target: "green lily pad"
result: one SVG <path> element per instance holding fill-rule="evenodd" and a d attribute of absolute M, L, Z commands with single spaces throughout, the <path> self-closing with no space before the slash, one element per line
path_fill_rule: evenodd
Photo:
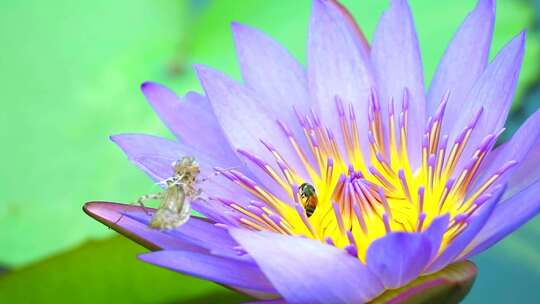
<path fill-rule="evenodd" d="M 117 236 L 108 240 L 90 241 L 72 250 L 15 271 L 0 277 L 0 297 L 3 303 L 48 303 L 52 301 L 56 303 L 113 303 L 117 304 L 124 303 L 238 303 L 247 301 L 251 299 L 217 284 L 192 277 L 186 276 L 141 262 L 135 258 L 136 255 L 147 250 L 120 236 Z"/>

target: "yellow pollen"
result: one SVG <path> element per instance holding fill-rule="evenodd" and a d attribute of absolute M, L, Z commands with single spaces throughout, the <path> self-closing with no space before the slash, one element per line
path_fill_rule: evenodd
<path fill-rule="evenodd" d="M 279 166 L 279 170 L 244 151 L 240 154 L 256 165 L 283 189 L 287 197 L 279 197 L 235 170 L 223 172 L 228 179 L 240 186 L 260 201 L 255 205 L 244 202 L 226 203 L 230 208 L 239 214 L 238 224 L 253 230 L 269 230 L 288 235 L 301 235 L 328 243 L 356 254 L 360 260 L 365 261 L 366 250 L 373 241 L 391 232 L 418 232 L 427 229 L 436 217 L 450 213 L 450 223 L 444 236 L 440 252 L 467 227 L 467 219 L 481 207 L 476 202 L 485 198 L 499 179 L 514 163 L 506 164 L 495 174 L 471 190 L 471 184 L 477 181 L 479 168 L 494 144 L 498 134 L 489 135 L 472 155 L 462 155 L 482 112 L 482 108 L 455 139 L 449 139 L 448 134 L 442 134 L 443 116 L 448 94 L 444 96 L 439 108 L 427 124 L 422 143 L 419 168 L 412 168 L 409 158 L 409 116 L 408 93 L 405 89 L 400 109 L 396 110 L 392 100 L 385 118 L 377 97 L 373 92 L 369 101 L 367 126 L 359 126 L 353 106 L 345 107 L 341 99 L 336 98 L 337 115 L 339 130 L 330 130 L 324 127 L 316 114 L 303 115 L 297 112 L 304 139 L 297 138 L 283 123 L 279 123 L 297 159 L 303 168 L 292 168 L 282 154 L 268 144 L 263 142 Z M 369 143 L 369 149 L 362 151 L 361 145 L 365 142 Z M 340 131 L 339 136 L 334 136 L 331 131 Z"/>

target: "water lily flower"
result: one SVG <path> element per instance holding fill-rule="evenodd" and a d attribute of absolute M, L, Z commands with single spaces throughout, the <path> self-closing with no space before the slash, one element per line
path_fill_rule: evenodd
<path fill-rule="evenodd" d="M 518 34 L 502 48 L 490 63 L 488 58 L 494 23 L 494 0 L 480 0 L 456 32 L 436 70 L 429 88 L 425 88 L 421 56 L 411 11 L 406 0 L 393 0 L 382 16 L 370 45 L 349 13 L 335 0 L 313 0 L 307 51 L 307 67 L 300 64 L 282 46 L 258 30 L 236 23 L 231 24 L 244 83 L 239 83 L 220 72 L 202 65 L 194 66 L 205 94 L 190 92 L 181 98 L 160 84 L 143 83 L 143 93 L 167 127 L 178 137 L 176 141 L 143 134 L 123 134 L 110 137 L 132 161 L 158 183 L 173 175 L 171 164 L 182 156 L 194 156 L 201 165 L 201 199 L 193 200 L 192 207 L 205 217 L 194 216 L 184 225 L 168 232 L 147 228 L 150 217 L 140 207 L 100 202 L 87 203 L 85 209 L 91 216 L 155 251 L 139 256 L 143 261 L 213 281 L 261 299 L 294 303 L 364 303 L 372 301 L 400 303 L 426 295 L 435 286 L 459 287 L 458 295 L 444 300 L 458 302 L 467 292 L 477 271 L 467 259 L 482 252 L 535 216 L 540 211 L 540 111 L 531 116 L 509 141 L 495 148 L 512 103 L 524 52 L 525 32 Z"/>

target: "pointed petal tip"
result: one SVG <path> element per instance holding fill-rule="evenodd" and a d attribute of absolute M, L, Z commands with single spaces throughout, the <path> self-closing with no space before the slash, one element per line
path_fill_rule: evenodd
<path fill-rule="evenodd" d="M 153 90 L 166 90 L 170 91 L 166 86 L 160 83 L 152 81 L 144 81 L 140 86 L 142 92 L 146 95 Z"/>
<path fill-rule="evenodd" d="M 103 202 L 91 201 L 90 202 L 86 202 L 82 207 L 83 211 L 88 215 L 92 217 L 94 216 L 95 212 Z"/>
<path fill-rule="evenodd" d="M 525 41 L 528 33 L 528 29 L 523 29 L 518 35 L 519 39 L 523 42 Z"/>
<path fill-rule="evenodd" d="M 113 223 L 113 214 L 115 218 L 116 217 L 120 216 L 120 213 L 130 211 L 141 211 L 140 207 L 127 204 L 118 203 L 102 201 L 91 201 L 83 204 L 83 210 L 86 214 L 95 219 L 103 223 L 108 226 Z"/>
<path fill-rule="evenodd" d="M 147 223 L 150 218 L 148 211 L 153 209 L 149 208 L 143 209 L 143 207 L 127 204 L 99 201 L 93 201 L 83 204 L 83 210 L 87 215 L 111 229 L 150 250 L 168 249 L 175 250 L 186 250 L 196 252 L 204 252 L 207 250 L 194 243 L 179 238 L 174 235 L 165 233 L 161 231 L 148 228 Z"/>
<path fill-rule="evenodd" d="M 89 201 L 84 204 L 82 208 L 85 213 L 92 217 L 96 216 L 97 215 L 105 208 L 109 205 L 115 204 L 113 203 L 106 202 L 100 201 Z"/>
<path fill-rule="evenodd" d="M 155 85 L 157 85 L 157 83 L 150 81 L 146 81 L 142 83 L 141 83 L 140 87 L 143 92 L 143 93 L 150 88 Z"/>
<path fill-rule="evenodd" d="M 119 134 L 115 134 L 109 135 L 109 140 L 110 140 L 117 145 L 122 149 L 124 149 L 124 146 L 126 142 L 126 139 L 130 137 L 131 136 L 136 136 L 139 134 L 133 133 L 117 133 Z"/>
<path fill-rule="evenodd" d="M 119 134 L 112 134 L 114 135 L 109 135 L 109 140 L 110 140 L 115 143 L 117 143 Z"/>
<path fill-rule="evenodd" d="M 392 0 L 390 4 L 391 7 L 406 6 L 408 9 L 409 5 L 407 0 Z"/>
<path fill-rule="evenodd" d="M 232 21 L 230 24 L 231 28 L 233 32 L 233 34 L 237 34 L 239 32 L 243 30 L 249 30 L 253 29 L 249 26 L 244 24 L 237 21 Z"/>
<path fill-rule="evenodd" d="M 524 51 L 526 39 L 527 37 L 528 29 L 523 29 L 523 30 L 506 43 L 506 44 L 499 52 L 499 54 L 506 50 L 507 49 L 511 49 L 516 51 L 514 52 L 519 52 L 523 53 Z"/>
<path fill-rule="evenodd" d="M 204 64 L 203 64 L 196 63 L 192 65 L 192 68 L 197 72 L 201 71 L 201 72 L 206 70 L 209 69 L 210 69 L 210 67 Z"/>
<path fill-rule="evenodd" d="M 495 13 L 496 8 L 495 1 L 493 0 L 479 0 L 480 1 L 477 1 L 474 11 L 483 11 L 493 13 Z"/>
<path fill-rule="evenodd" d="M 148 253 L 144 253 L 137 255 L 137 259 L 138 259 L 144 262 L 151 263 L 152 263 L 153 259 L 153 255 L 152 254 L 147 252 Z"/>
<path fill-rule="evenodd" d="M 204 87 L 204 82 L 207 78 L 212 77 L 212 76 L 223 72 L 216 70 L 209 66 L 202 64 L 193 64 L 192 67 L 196 74 L 203 87 Z"/>

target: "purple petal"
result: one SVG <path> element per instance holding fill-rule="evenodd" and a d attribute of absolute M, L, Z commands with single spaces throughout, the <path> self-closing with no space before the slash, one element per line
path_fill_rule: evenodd
<path fill-rule="evenodd" d="M 492 198 L 481 206 L 477 213 L 468 220 L 468 226 L 455 238 L 451 242 L 444 250 L 427 268 L 426 273 L 432 273 L 438 271 L 454 261 L 462 252 L 484 226 L 492 214 L 493 211 L 505 190 L 504 186 L 496 190 Z"/>
<path fill-rule="evenodd" d="M 277 299 L 275 300 L 268 300 L 252 302 L 246 302 L 242 304 L 287 304 L 287 302 L 281 299 Z"/>
<path fill-rule="evenodd" d="M 392 98 L 396 101 L 400 101 L 404 93 L 404 88 L 408 89 L 410 95 L 409 110 L 409 130 L 408 139 L 409 157 L 413 167 L 418 166 L 423 132 L 425 127 L 425 103 L 423 71 L 420 50 L 412 16 L 406 0 L 392 0 L 390 8 L 385 12 L 380 20 L 374 35 L 371 54 L 371 59 L 374 65 L 376 78 L 381 105 L 381 111 L 386 111 Z"/>
<path fill-rule="evenodd" d="M 213 173 L 213 167 L 222 165 L 221 163 L 197 151 L 192 147 L 166 139 L 150 135 L 142 134 L 119 134 L 110 137 L 125 153 L 131 161 L 150 176 L 154 181 L 161 181 L 173 175 L 172 163 L 182 157 L 187 155 L 196 157 L 201 164 L 203 174 L 209 174 Z"/>
<path fill-rule="evenodd" d="M 365 130 L 368 126 L 366 112 L 368 108 L 368 99 L 371 89 L 375 87 L 369 60 L 369 55 L 362 38 L 357 31 L 352 30 L 350 23 L 341 10 L 332 2 L 314 0 L 309 28 L 308 49 L 308 81 L 311 94 L 317 105 L 324 124 L 334 130 L 340 130 L 339 120 L 337 116 L 335 97 L 339 96 L 344 102 L 354 104 L 357 112 L 363 114 L 357 116 L 359 130 Z M 360 137 L 362 147 L 366 149 L 369 147 L 366 137 Z M 341 132 L 336 132 L 337 140 L 341 144 Z"/>
<path fill-rule="evenodd" d="M 304 168 L 296 154 L 275 120 L 281 116 L 273 112 L 271 108 L 261 101 L 257 95 L 250 89 L 240 85 L 223 74 L 210 68 L 201 66 L 195 66 L 200 81 L 210 101 L 220 123 L 223 128 L 230 143 L 236 149 L 243 149 L 256 155 L 269 164 L 275 163 L 274 157 L 270 154 L 265 146 L 261 144 L 260 139 L 270 142 L 290 165 L 301 174 L 305 174 Z M 260 170 L 252 170 L 254 174 L 274 193 L 284 192 L 268 175 Z M 282 111 L 294 111 L 290 109 L 282 109 Z"/>
<path fill-rule="evenodd" d="M 247 86 L 251 88 L 260 96 L 267 101 L 267 105 L 276 113 L 283 113 L 284 117 L 282 119 L 292 126 L 296 126 L 298 123 L 293 111 L 283 111 L 295 106 L 301 111 L 306 112 L 309 108 L 309 95 L 307 87 L 307 82 L 306 73 L 303 67 L 292 57 L 288 51 L 275 41 L 263 33 L 253 28 L 233 22 L 232 26 L 237 52 L 238 59 L 244 80 Z"/>
<path fill-rule="evenodd" d="M 468 158 L 487 135 L 498 132 L 504 125 L 509 110 L 511 105 L 520 71 L 524 51 L 525 35 L 524 31 L 508 43 L 499 53 L 489 65 L 477 81 L 467 96 L 465 106 L 460 108 L 462 113 L 452 124 L 456 127 L 451 135 L 456 136 L 460 129 L 467 125 L 474 113 L 476 113 L 483 107 L 484 110 L 475 128 L 463 153 L 465 157 L 461 159 L 461 164 L 459 168 L 469 161 Z"/>
<path fill-rule="evenodd" d="M 140 87 L 147 99 L 161 119 L 165 124 L 181 141 L 202 151 L 207 151 L 208 155 L 224 160 L 230 159 L 232 164 L 234 164 L 235 156 L 230 147 L 213 112 L 210 104 L 205 97 L 193 92 L 188 93 L 184 98 L 184 102 L 180 100 L 175 93 L 164 86 L 156 83 L 146 82 Z"/>
<path fill-rule="evenodd" d="M 239 63 L 246 86 L 254 90 L 257 94 L 274 113 L 280 113 L 279 118 L 293 133 L 303 149 L 308 148 L 304 135 L 295 113 L 291 109 L 295 109 L 302 113 L 307 113 L 311 108 L 307 80 L 306 71 L 287 50 L 274 40 L 258 30 L 238 23 L 233 23 L 232 27 Z"/>
<path fill-rule="evenodd" d="M 183 114 L 181 110 L 181 100 L 173 91 L 160 84 L 151 82 L 146 82 L 141 85 L 141 90 L 150 104 L 162 121 L 177 138 L 183 138 L 183 120 L 177 118 L 178 116 Z"/>
<path fill-rule="evenodd" d="M 408 283 L 420 275 L 427 264 L 430 260 L 432 251 L 430 239 L 419 233 L 394 232 L 374 241 L 369 247 L 366 254 L 366 263 L 369 269 L 378 276 L 385 288 L 398 288 Z"/>
<path fill-rule="evenodd" d="M 244 288 L 271 293 L 275 293 L 275 290 L 257 266 L 253 263 L 247 262 L 211 255 L 184 251 L 177 251 L 167 250 L 143 254 L 138 257 L 143 261 L 186 274 L 239 288 Z"/>
<path fill-rule="evenodd" d="M 148 228 L 146 224 L 126 216 L 121 215 L 126 212 L 136 212 L 144 214 L 141 207 L 116 203 L 102 202 L 89 202 L 84 205 L 83 209 L 88 215 L 107 226 L 147 248 L 153 250 L 165 249 L 180 250 L 185 250 L 197 252 L 207 252 L 209 251 L 195 244 L 181 240 L 173 236 L 160 231 Z M 205 221 L 198 218 L 194 217 L 185 224 L 188 225 L 193 225 L 194 222 L 201 221 Z"/>
<path fill-rule="evenodd" d="M 343 251 L 331 246 L 309 239 L 282 235 L 269 232 L 253 232 L 235 229 L 230 231 L 233 237 L 253 258 L 280 294 L 285 298 L 288 303 L 364 303 L 381 293 L 384 289 L 374 274 L 356 258 L 350 256 Z"/>
<path fill-rule="evenodd" d="M 470 244 L 466 251 L 465 257 L 473 256 L 487 249 L 530 220 L 540 212 L 540 181 L 536 181 L 496 206 L 495 210 L 487 223 Z"/>
<path fill-rule="evenodd" d="M 495 174 L 498 169 L 504 164 L 512 160 L 516 161 L 521 164 L 505 173 L 497 182 L 502 183 L 509 180 L 509 185 L 506 196 L 510 193 L 514 192 L 513 187 L 514 173 L 525 170 L 529 178 L 525 178 L 519 174 L 516 179 L 517 184 L 523 185 L 524 182 L 533 180 L 539 176 L 534 174 L 529 163 L 521 163 L 526 159 L 530 158 L 531 150 L 537 146 L 540 140 L 540 110 L 534 113 L 518 130 L 509 141 L 495 150 L 492 157 L 486 158 L 486 167 L 482 169 L 482 176 L 477 184 L 480 185 Z M 533 152 L 533 157 L 537 156 Z"/>
<path fill-rule="evenodd" d="M 216 196 L 224 198 L 229 198 L 239 202 L 247 202 L 253 198 L 239 187 L 231 187 L 231 183 L 225 177 L 215 175 L 214 167 L 223 167 L 227 165 L 193 148 L 189 146 L 162 138 L 143 134 L 123 134 L 119 135 L 111 136 L 111 140 L 115 142 L 125 153 L 131 161 L 145 172 L 155 181 L 160 182 L 172 176 L 172 163 L 183 156 L 194 156 L 199 162 L 201 169 L 201 179 L 208 179 L 200 184 L 204 195 L 209 196 Z M 193 209 L 200 212 L 218 222 L 225 222 L 224 213 L 228 210 L 215 203 L 204 201 L 194 201 L 192 204 Z M 237 168 L 244 168 L 238 165 Z"/>
<path fill-rule="evenodd" d="M 205 219 L 192 216 L 185 224 L 173 230 L 162 232 L 173 237 L 179 241 L 195 245 L 210 250 L 229 251 L 234 252 L 233 247 L 238 245 L 230 236 L 227 230 L 216 226 L 211 222 Z M 135 220 L 146 226 L 149 222 L 151 217 L 140 210 L 133 212 L 124 212 L 125 216 Z M 166 249 L 173 249 L 171 248 L 163 248 Z"/>
<path fill-rule="evenodd" d="M 460 303 L 470 290 L 475 280 L 477 272 L 476 266 L 472 263 L 468 261 L 455 263 L 450 265 L 443 270 L 430 275 L 424 276 L 401 288 L 388 290 L 376 299 L 373 303 L 403 304 L 408 303 Z"/>
<path fill-rule="evenodd" d="M 365 50 L 365 52 L 369 52 L 370 47 L 366 37 L 362 30 L 359 26 L 349 10 L 339 1 L 335 0 L 330 0 L 325 3 L 331 8 L 336 10 L 337 12 L 341 14 L 345 22 L 347 22 L 352 33 L 354 39 L 361 49 Z"/>
<path fill-rule="evenodd" d="M 428 114 L 433 114 L 448 90 L 450 94 L 445 112 L 446 122 L 452 122 L 457 117 L 462 115 L 465 104 L 465 99 L 470 90 L 487 65 L 490 47 L 492 38 L 495 13 L 494 0 L 480 0 L 473 11 L 467 16 L 454 36 L 447 49 L 438 66 L 430 86 L 428 97 Z M 448 134 L 448 130 L 453 124 L 443 124 L 443 134 Z"/>
<path fill-rule="evenodd" d="M 513 172 L 508 181 L 508 190 L 503 198 L 503 200 L 523 190 L 540 179 L 540 142 L 536 142 L 525 157 L 520 163 L 518 168 Z"/>
<path fill-rule="evenodd" d="M 442 241 L 443 236 L 447 229 L 449 224 L 449 217 L 448 213 L 447 215 L 440 216 L 434 219 L 428 229 L 423 232 L 423 235 L 430 241 L 431 252 L 429 260 L 432 260 L 438 252 Z"/>

